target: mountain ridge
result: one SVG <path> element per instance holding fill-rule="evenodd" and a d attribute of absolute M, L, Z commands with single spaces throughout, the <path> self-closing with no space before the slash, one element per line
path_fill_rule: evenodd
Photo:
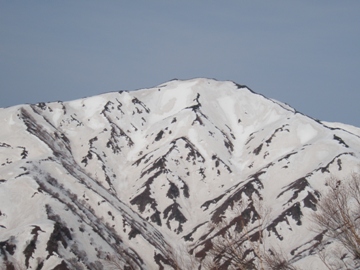
<path fill-rule="evenodd" d="M 321 269 L 321 264 L 313 255 L 323 243 L 323 237 L 307 230 L 311 223 L 309 219 L 326 188 L 325 181 L 330 175 L 345 178 L 358 167 L 360 152 L 360 130 L 346 125 L 324 123 L 301 114 L 287 105 L 267 98 L 242 85 L 200 78 L 186 81 L 174 80 L 149 89 L 113 92 L 68 102 L 55 102 L 16 106 L 0 110 L 0 124 L 6 128 L 0 131 L 0 190 L 2 201 L 0 220 L 0 254 L 3 262 L 14 264 L 18 262 L 26 268 L 49 269 L 62 265 L 63 269 L 100 269 L 109 262 L 108 257 L 124 254 L 118 261 L 123 268 L 146 269 L 176 268 L 178 256 L 196 259 L 196 264 L 201 265 L 210 258 L 210 251 L 215 242 L 226 232 L 243 231 L 246 224 L 251 242 L 259 240 L 258 221 L 263 219 L 260 204 L 271 209 L 264 231 L 270 244 L 284 248 L 294 263 L 300 266 L 316 265 Z M 30 205 L 35 211 L 35 217 L 26 211 Z M 23 216 L 24 220 L 17 225 L 18 216 Z M 19 202 L 14 199 L 25 193 Z"/>

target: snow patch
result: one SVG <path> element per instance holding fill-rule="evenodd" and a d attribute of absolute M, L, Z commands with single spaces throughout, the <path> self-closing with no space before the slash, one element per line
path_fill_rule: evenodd
<path fill-rule="evenodd" d="M 318 133 L 318 132 L 312 125 L 308 123 L 309 124 L 302 124 L 298 125 L 297 130 L 297 134 L 301 144 L 305 144 L 314 138 Z"/>

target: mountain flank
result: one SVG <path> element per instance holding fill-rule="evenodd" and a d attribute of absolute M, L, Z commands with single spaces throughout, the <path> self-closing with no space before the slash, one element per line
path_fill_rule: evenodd
<path fill-rule="evenodd" d="M 238 269 L 235 256 L 229 256 L 221 247 L 232 244 L 242 252 L 243 261 L 251 262 L 246 270 L 259 263 L 258 249 L 267 254 L 282 254 L 292 266 L 304 269 L 327 269 L 318 254 L 335 246 L 334 240 L 314 230 L 312 215 L 318 211 L 318 204 L 329 189 L 327 181 L 331 176 L 346 181 L 350 175 L 359 171 L 360 147 L 360 129 L 338 123 L 329 123 L 313 119 L 280 102 L 267 98 L 233 82 L 199 78 L 185 81 L 174 80 L 149 89 L 114 92 L 68 102 L 54 102 L 23 105 L 0 109 L 0 239 L 0 265 L 10 269 L 210 269 L 209 265 L 216 264 L 218 269 Z"/>

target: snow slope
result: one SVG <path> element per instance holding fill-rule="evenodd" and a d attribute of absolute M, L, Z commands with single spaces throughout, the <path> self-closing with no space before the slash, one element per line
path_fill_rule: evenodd
<path fill-rule="evenodd" d="M 28 269 L 105 269 L 115 261 L 124 269 L 174 269 L 179 257 L 186 258 L 195 257 L 197 265 L 206 260 L 213 243 L 225 231 L 241 230 L 244 215 L 248 218 L 249 235 L 256 228 L 257 220 L 263 218 L 259 205 L 269 210 L 265 228 L 268 242 L 274 247 L 281 247 L 296 265 L 311 269 L 323 269 L 316 256 L 311 256 L 323 245 L 322 237 L 311 231 L 310 215 L 314 211 L 321 194 L 326 190 L 325 181 L 331 175 L 344 178 L 358 169 L 360 153 L 360 129 L 341 124 L 316 121 L 279 102 L 255 93 L 246 87 L 234 83 L 200 78 L 186 81 L 173 80 L 153 88 L 134 91 L 115 92 L 68 102 L 43 103 L 0 109 L 0 178 L 0 253 L 2 262 L 8 265 L 19 265 Z"/>

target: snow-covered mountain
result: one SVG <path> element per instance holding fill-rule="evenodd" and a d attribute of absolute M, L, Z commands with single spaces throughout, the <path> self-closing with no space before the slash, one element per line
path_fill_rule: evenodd
<path fill-rule="evenodd" d="M 150 89 L 115 92 L 68 102 L 57 102 L 15 106 L 0 110 L 0 261 L 10 269 L 83 269 L 112 269 L 109 265 L 119 264 L 119 269 L 172 269 L 190 262 L 197 267 L 207 260 L 215 240 L 229 231 L 242 231 L 246 227 L 249 242 L 256 242 L 258 238 L 258 220 L 263 221 L 266 240 L 274 248 L 280 248 L 294 264 L 309 269 L 323 269 L 317 257 L 313 256 L 323 244 L 323 236 L 311 230 L 310 216 L 316 209 L 316 205 L 325 187 L 325 181 L 331 175 L 344 178 L 358 169 L 360 154 L 360 129 L 340 124 L 326 123 L 307 117 L 287 105 L 255 93 L 245 86 L 207 79 L 195 79 L 186 81 L 174 80 Z"/>

